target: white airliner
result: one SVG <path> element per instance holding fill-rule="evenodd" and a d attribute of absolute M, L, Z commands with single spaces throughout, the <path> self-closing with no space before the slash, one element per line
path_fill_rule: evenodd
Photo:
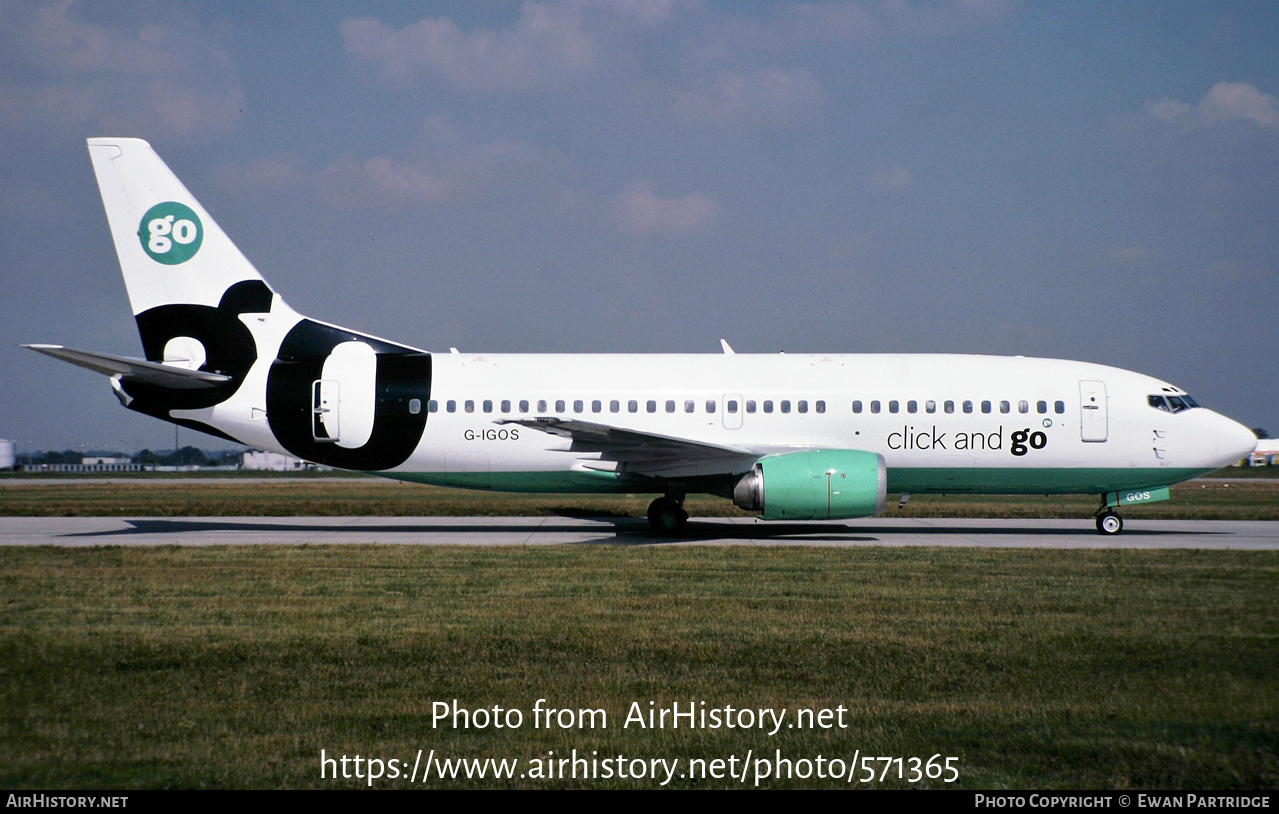
<path fill-rule="evenodd" d="M 1183 390 L 1146 375 L 1084 362 L 1016 357 L 896 354 L 735 354 L 725 341 L 720 355 L 434 354 L 300 316 L 279 297 L 145 141 L 134 139 L 94 138 L 87 142 L 142 342 L 145 361 L 40 344 L 27 347 L 110 376 L 115 395 L 130 409 L 250 446 L 292 454 L 308 461 L 415 482 L 508 491 L 655 493 L 648 519 L 660 532 L 675 533 L 685 526 L 684 498 L 689 492 L 721 495 L 769 520 L 847 519 L 881 514 L 888 493 L 1099 494 L 1096 525 L 1103 534 L 1122 530 L 1117 507 L 1167 499 L 1168 486 L 1237 461 L 1252 451 L 1257 440 L 1246 427 L 1196 404 Z"/>

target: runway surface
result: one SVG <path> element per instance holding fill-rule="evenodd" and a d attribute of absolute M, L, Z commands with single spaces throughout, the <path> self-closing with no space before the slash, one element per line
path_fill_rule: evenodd
<path fill-rule="evenodd" d="M 1279 550 L 1279 521 L 1201 521 L 1127 520 L 1124 532 L 1116 537 L 1097 534 L 1088 518 L 1061 520 L 917 519 L 883 518 L 831 523 L 766 523 L 752 519 L 708 518 L 691 520 L 684 534 L 671 538 L 653 536 L 645 520 L 630 518 L 530 517 L 318 517 L 40 518 L 0 518 L 0 545 L 19 546 L 49 545 L 75 547 L 117 545 L 146 546 L 395 544 L 414 545 L 688 545 L 909 546 L 1013 548 L 1173 548 L 1259 550 Z"/>

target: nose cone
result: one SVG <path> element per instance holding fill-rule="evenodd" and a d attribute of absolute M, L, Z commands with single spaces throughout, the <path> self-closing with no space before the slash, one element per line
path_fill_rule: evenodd
<path fill-rule="evenodd" d="M 1256 449 L 1257 438 L 1253 431 L 1241 424 L 1224 416 L 1214 413 L 1215 445 L 1220 452 L 1222 466 L 1229 465 L 1247 457 Z"/>

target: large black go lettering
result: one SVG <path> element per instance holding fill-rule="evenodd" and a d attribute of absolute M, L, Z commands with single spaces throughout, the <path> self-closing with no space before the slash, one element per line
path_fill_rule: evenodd
<path fill-rule="evenodd" d="M 286 336 L 268 374 L 266 393 L 268 424 L 282 447 L 300 458 L 344 469 L 371 471 L 390 469 L 403 463 L 417 447 L 426 425 L 431 379 L 431 355 L 303 318 Z M 359 448 L 348 448 L 313 438 L 312 384 L 323 377 L 324 362 L 337 345 L 353 341 L 365 343 L 376 351 L 375 410 L 371 436 Z"/>
<path fill-rule="evenodd" d="M 250 331 L 239 318 L 242 313 L 269 313 L 274 294 L 262 281 L 242 281 L 227 289 L 217 307 L 181 303 L 158 306 L 137 315 L 136 319 L 146 360 L 162 362 L 166 345 L 177 337 L 190 337 L 202 345 L 206 355 L 200 370 L 228 375 L 231 381 L 211 387 L 183 390 L 125 380 L 122 387 L 131 398 L 129 409 L 232 440 L 238 440 L 213 427 L 194 420 L 171 418 L 170 411 L 208 408 L 225 401 L 239 389 L 257 357 L 256 344 Z"/>

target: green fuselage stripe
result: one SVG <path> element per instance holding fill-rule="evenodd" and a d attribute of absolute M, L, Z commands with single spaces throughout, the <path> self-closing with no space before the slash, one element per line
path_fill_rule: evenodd
<path fill-rule="evenodd" d="M 1199 476 L 1211 470 L 1175 468 L 957 468 L 909 467 L 888 469 L 888 492 L 919 494 L 985 493 L 990 494 L 1101 494 L 1106 492 L 1163 486 Z M 424 472 L 379 473 L 400 480 L 428 484 L 516 492 L 661 493 L 665 486 L 653 481 L 620 477 L 612 474 L 571 471 L 540 471 L 534 472 L 428 473 Z M 736 476 L 723 478 L 726 485 L 735 482 Z"/>

